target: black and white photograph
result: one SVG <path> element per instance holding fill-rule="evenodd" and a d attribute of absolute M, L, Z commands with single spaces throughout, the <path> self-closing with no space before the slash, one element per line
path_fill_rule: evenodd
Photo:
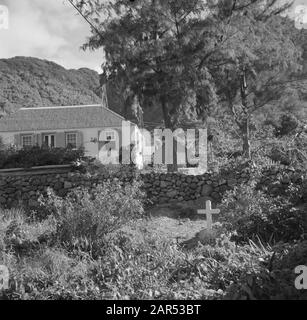
<path fill-rule="evenodd" d="M 211 309 L 217 312 L 227 311 L 225 300 L 245 300 L 240 306 L 251 300 L 307 300 L 307 0 L 0 0 L 0 300 L 99 301 L 101 316 L 111 318 L 186 317 L 195 320 Z"/>

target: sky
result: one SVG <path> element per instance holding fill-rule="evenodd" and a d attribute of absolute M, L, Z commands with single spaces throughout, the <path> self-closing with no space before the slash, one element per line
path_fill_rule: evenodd
<path fill-rule="evenodd" d="M 53 61 L 69 69 L 74 68 L 88 67 L 97 71 L 101 71 L 100 67 L 103 60 L 103 50 L 95 51 L 84 51 L 80 48 L 90 34 L 90 27 L 71 5 L 67 0 L 0 0 L 0 6 L 3 5 L 7 6 L 9 11 L 9 24 L 8 29 L 0 29 L 0 58 L 8 58 L 16 56 L 30 56 Z"/>
<path fill-rule="evenodd" d="M 0 28 L 0 58 L 10 58 L 16 56 L 30 56 L 53 61 L 69 69 L 73 68 L 76 69 L 83 67 L 87 67 L 95 70 L 101 72 L 100 66 L 104 59 L 103 50 L 93 51 L 84 51 L 80 48 L 90 34 L 90 27 L 68 2 L 67 0 L 0 0 L 0 6 L 5 5 L 9 10 L 9 24 L 8 29 Z M 296 0 L 295 4 L 297 13 L 302 12 L 302 21 L 307 27 L 307 0 Z"/>

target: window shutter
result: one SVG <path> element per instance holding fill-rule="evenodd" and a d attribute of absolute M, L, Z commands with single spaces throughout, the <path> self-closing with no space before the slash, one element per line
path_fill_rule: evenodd
<path fill-rule="evenodd" d="M 37 145 L 41 147 L 43 143 L 43 135 L 41 134 L 37 134 L 36 141 L 37 141 Z"/>
<path fill-rule="evenodd" d="M 19 134 L 15 134 L 14 137 L 14 144 L 19 147 L 21 147 L 21 135 Z"/>
<path fill-rule="evenodd" d="M 33 146 L 37 146 L 38 145 L 37 134 L 33 134 L 32 137 L 32 144 Z"/>
<path fill-rule="evenodd" d="M 55 146 L 59 148 L 65 148 L 66 146 L 65 136 L 65 132 L 59 132 L 57 133 L 56 134 L 56 143 L 55 141 L 56 145 Z"/>
<path fill-rule="evenodd" d="M 79 132 L 78 130 L 76 140 L 77 148 L 79 148 L 83 146 L 83 134 L 80 130 Z"/>

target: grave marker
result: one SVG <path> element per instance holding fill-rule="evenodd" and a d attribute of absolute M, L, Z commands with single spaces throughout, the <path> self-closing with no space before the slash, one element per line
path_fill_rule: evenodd
<path fill-rule="evenodd" d="M 207 230 L 212 230 L 212 214 L 216 214 L 220 213 L 220 210 L 218 209 L 212 209 L 212 205 L 210 200 L 207 200 L 206 203 L 206 207 L 205 209 L 201 209 L 197 210 L 197 213 L 200 214 L 206 214 L 207 228 Z"/>

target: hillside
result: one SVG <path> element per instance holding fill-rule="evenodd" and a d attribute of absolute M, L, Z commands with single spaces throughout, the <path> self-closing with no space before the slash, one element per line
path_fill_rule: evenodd
<path fill-rule="evenodd" d="M 100 103 L 102 92 L 98 73 L 93 70 L 86 68 L 82 68 L 77 70 L 71 69 L 69 70 L 53 62 L 31 57 L 16 57 L 8 59 L 0 59 L 0 116 L 7 113 L 12 112 L 22 107 L 38 107 L 68 105 L 76 105 Z M 119 95 L 115 88 L 108 86 L 108 104 L 111 109 L 131 120 L 136 120 L 133 115 L 131 108 L 126 106 L 123 97 Z M 145 116 L 145 120 L 150 121 L 157 118 L 157 110 L 148 111 Z"/>
<path fill-rule="evenodd" d="M 17 110 L 20 107 L 72 105 L 85 104 L 93 104 L 101 102 L 101 88 L 99 78 L 99 74 L 93 70 L 86 68 L 82 68 L 77 70 L 71 69 L 67 69 L 53 62 L 31 57 L 16 57 L 8 59 L 0 59 L 0 115 Z M 123 97 L 116 88 L 110 85 L 107 87 L 109 107 L 113 110 L 131 120 L 136 121 L 131 106 L 126 104 Z M 145 126 L 149 128 L 155 126 L 162 121 L 162 114 L 159 105 L 151 102 L 150 104 L 145 106 L 145 111 L 144 116 Z M 303 58 L 304 74 L 307 74 L 307 51 L 306 30 L 301 30 L 297 35 L 296 41 L 306 43 Z M 299 91 L 300 100 L 298 108 L 302 110 L 306 107 L 305 103 L 307 95 L 305 85 L 301 84 Z M 133 101 L 127 101 L 128 104 Z"/>
<path fill-rule="evenodd" d="M 10 112 L 22 107 L 67 105 L 98 103 L 102 100 L 98 95 L 100 91 L 99 78 L 99 74 L 92 70 L 85 68 L 74 70 L 68 70 L 57 64 L 49 61 L 28 57 L 17 57 L 9 59 L 0 59 L 0 106 L 3 112 Z"/>
<path fill-rule="evenodd" d="M 101 102 L 101 88 L 99 80 L 99 74 L 93 70 L 83 68 L 76 70 L 72 69 L 68 70 L 61 66 L 53 62 L 31 57 L 15 57 L 8 59 L 0 59 L 0 115 L 14 111 L 21 107 L 70 105 L 93 104 Z M 115 88 L 108 86 L 108 96 L 109 108 L 131 120 L 135 120 L 130 107 L 125 107 L 125 102 L 122 96 L 119 95 Z M 161 121 L 161 115 L 156 108 L 150 108 L 145 115 L 145 121 Z"/>

